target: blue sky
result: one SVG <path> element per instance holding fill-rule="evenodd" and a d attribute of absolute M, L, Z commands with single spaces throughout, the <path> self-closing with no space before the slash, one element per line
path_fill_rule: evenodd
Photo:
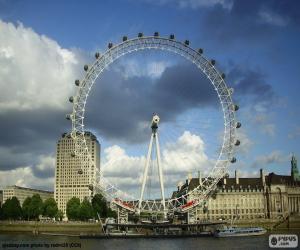
<path fill-rule="evenodd" d="M 5 90 L 0 96 L 0 118 L 3 122 L 0 137 L 0 179 L 9 176 L 3 183 L 24 185 L 52 189 L 53 181 L 55 143 L 61 133 L 70 128 L 70 124 L 63 121 L 63 115 L 71 110 L 71 106 L 67 103 L 68 96 L 75 90 L 72 80 L 83 76 L 82 67 L 84 63 L 92 63 L 94 51 L 105 51 L 109 42 L 117 43 L 121 41 L 122 36 L 135 37 L 139 31 L 151 36 L 157 30 L 162 37 L 174 33 L 179 41 L 189 39 L 193 48 L 204 48 L 205 57 L 217 59 L 217 67 L 227 75 L 226 82 L 235 89 L 235 99 L 241 106 L 237 116 L 244 126 L 241 132 L 242 147 L 237 153 L 238 163 L 231 167 L 231 171 L 238 168 L 243 176 L 257 175 L 260 167 L 269 172 L 289 174 L 290 168 L 290 155 L 293 151 L 296 156 L 300 156 L 299 145 L 300 132 L 299 65 L 300 19 L 297 11 L 300 6 L 298 1 L 251 1 L 217 0 L 213 1 L 199 0 L 162 0 L 79 1 L 12 1 L 0 0 L 0 66 L 4 66 L 8 69 L 0 71 L 0 86 Z M 161 82 L 173 73 L 180 71 L 183 78 L 188 76 L 191 82 L 201 80 L 201 75 L 197 76 L 190 65 L 175 56 L 152 52 L 147 54 L 128 56 L 111 66 L 97 86 L 90 99 L 90 117 L 95 114 L 97 105 L 104 105 L 101 101 L 97 104 L 97 96 L 101 91 L 101 81 L 114 82 L 115 86 L 133 86 L 138 82 L 144 81 L 144 88 L 135 88 L 141 94 L 151 82 Z M 213 97 L 202 102 L 203 108 L 199 109 L 195 121 L 203 123 L 210 118 L 210 129 L 198 125 L 199 134 L 204 141 L 206 156 L 211 157 L 218 147 L 218 135 L 222 128 L 222 122 L 219 118 L 219 111 L 215 106 Z M 114 132 L 109 125 L 107 130 L 101 128 L 101 119 L 86 118 L 91 119 L 90 129 L 96 133 L 103 145 L 103 149 L 118 145 L 128 158 L 147 148 L 147 140 L 143 139 L 141 145 L 136 146 L 129 137 L 130 133 L 113 136 Z M 168 143 L 170 138 L 176 140 L 180 137 L 169 131 L 164 140 Z M 180 86 L 173 91 L 175 98 L 180 98 Z M 113 97 L 121 96 L 117 87 Z M 170 182 L 170 188 L 177 180 L 178 176 Z M 21 52 L 26 52 L 22 59 Z M 191 130 L 192 125 L 185 125 Z M 44 72 L 39 75 L 37 71 Z"/>

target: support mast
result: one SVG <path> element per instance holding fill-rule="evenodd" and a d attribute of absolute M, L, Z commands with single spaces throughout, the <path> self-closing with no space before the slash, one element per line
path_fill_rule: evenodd
<path fill-rule="evenodd" d="M 140 211 L 142 207 L 142 202 L 144 194 L 149 168 L 152 151 L 153 143 L 154 142 L 155 144 L 157 160 L 159 178 L 160 184 L 162 203 L 165 216 L 166 216 L 165 211 L 166 213 L 165 205 L 164 184 L 162 167 L 161 162 L 160 151 L 158 133 L 158 124 L 160 120 L 159 116 L 155 113 L 152 118 L 151 128 L 152 130 L 147 156 L 145 168 L 144 167 L 144 172 L 142 186 L 139 202 L 139 207 L 138 205 L 139 211 Z"/>

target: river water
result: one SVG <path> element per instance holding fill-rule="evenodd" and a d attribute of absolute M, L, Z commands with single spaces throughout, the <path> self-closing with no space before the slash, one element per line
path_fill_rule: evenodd
<path fill-rule="evenodd" d="M 41 235 L 35 236 L 31 234 L 0 234 L 0 249 L 54 249 L 58 250 L 75 249 L 95 249 L 104 250 L 109 249 L 116 250 L 121 249 L 130 250 L 141 249 L 146 250 L 150 249 L 159 250 L 166 250 L 170 249 L 174 250 L 195 249 L 208 249 L 212 250 L 216 249 L 220 249 L 224 250 L 229 249 L 269 249 L 269 233 L 262 236 L 227 238 L 220 238 L 206 237 L 196 238 L 146 239 L 142 238 L 134 239 L 80 239 L 79 237 L 61 236 L 55 236 Z M 298 234 L 299 238 L 299 231 L 293 231 L 275 232 L 273 233 Z"/>

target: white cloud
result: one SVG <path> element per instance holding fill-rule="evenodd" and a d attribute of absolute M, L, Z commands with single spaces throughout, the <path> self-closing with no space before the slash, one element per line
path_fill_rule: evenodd
<path fill-rule="evenodd" d="M 269 10 L 262 10 L 259 12 L 259 16 L 262 22 L 276 26 L 283 27 L 287 25 L 289 21 L 288 19 L 281 16 L 280 15 Z"/>
<path fill-rule="evenodd" d="M 114 70 L 120 71 L 125 79 L 127 79 L 131 77 L 149 77 L 153 79 L 159 78 L 163 73 L 167 67 L 171 65 L 171 62 L 165 61 L 151 61 L 149 60 L 142 63 L 138 60 L 132 59 L 128 59 L 120 64 L 124 64 L 122 68 L 118 68 Z"/>
<path fill-rule="evenodd" d="M 252 111 L 252 115 L 249 118 L 254 124 L 258 126 L 259 130 L 264 134 L 273 137 L 275 134 L 276 130 L 276 126 L 274 123 L 270 122 L 271 118 L 271 116 L 266 109 L 255 109 L 255 113 L 254 116 Z"/>
<path fill-rule="evenodd" d="M 233 4 L 233 1 L 223 0 L 177 0 L 178 5 L 182 8 L 188 8 L 197 9 L 203 7 L 212 7 L 216 5 L 217 4 L 219 4 L 224 7 L 223 8 L 227 9 L 231 9 Z"/>
<path fill-rule="evenodd" d="M 42 156 L 41 155 L 39 164 L 37 164 L 36 168 L 41 171 L 45 171 L 52 170 L 54 174 L 55 158 L 55 157 L 47 155 L 46 156 Z"/>
<path fill-rule="evenodd" d="M 260 177 L 260 173 L 259 170 L 253 170 L 251 171 L 243 169 L 241 170 L 239 170 L 238 173 L 238 177 L 243 178 L 256 178 Z M 234 176 L 233 174 L 232 177 Z"/>
<path fill-rule="evenodd" d="M 27 166 L 25 167 L 21 167 L 13 170 L 5 171 L 0 171 L 0 179 L 1 187 L 3 188 L 10 185 L 16 185 L 24 187 L 35 188 L 39 188 L 47 190 L 53 190 L 54 188 L 54 177 L 44 178 L 39 178 L 35 176 L 33 172 L 33 168 L 31 166 Z"/>
<path fill-rule="evenodd" d="M 38 157 L 38 162 L 35 166 L 29 165 L 21 166 L 12 170 L 0 170 L 0 188 L 3 188 L 7 186 L 14 185 L 23 186 L 21 187 L 38 188 L 48 190 L 54 190 L 54 181 L 55 161 L 55 157 L 51 155 L 42 155 Z"/>
<path fill-rule="evenodd" d="M 22 24 L 15 25 L 11 23 L 7 23 L 0 20 L 0 86 L 1 90 L 0 99 L 0 112 L 4 112 L 12 110 L 24 111 L 44 108 L 63 109 L 68 108 L 66 98 L 71 94 L 74 87 L 73 83 L 78 71 L 79 61 L 79 55 L 67 49 L 61 48 L 57 42 L 43 35 L 36 34 L 31 28 L 24 27 Z"/>
<path fill-rule="evenodd" d="M 219 4 L 225 9 L 231 10 L 229 9 L 231 9 L 233 5 L 233 1 L 231 0 L 160 0 L 156 1 L 150 0 L 143 0 L 150 3 L 152 3 L 162 5 L 171 4 L 175 4 L 180 8 L 185 8 L 198 9 L 204 7 L 212 7 L 218 4 Z"/>
<path fill-rule="evenodd" d="M 254 144 L 254 142 L 250 139 L 248 135 L 245 131 L 244 129 L 238 129 L 236 133 L 236 136 L 239 141 L 240 139 L 241 144 L 238 146 L 237 151 L 245 155 L 249 154 L 249 152 Z"/>
<path fill-rule="evenodd" d="M 264 133 L 270 136 L 274 136 L 275 134 L 275 124 L 267 123 L 269 124 L 264 124 L 261 129 L 263 133 Z"/>
<path fill-rule="evenodd" d="M 175 173 L 181 173 L 194 172 L 201 169 L 206 170 L 211 164 L 209 163 L 207 155 L 205 153 L 205 148 L 203 140 L 199 136 L 191 134 L 189 131 L 185 131 L 178 139 L 175 143 L 171 143 L 166 146 L 162 153 L 163 164 L 165 168 L 166 172 Z"/>
<path fill-rule="evenodd" d="M 288 160 L 288 156 L 284 155 L 283 155 L 281 151 L 276 150 L 266 155 L 262 155 L 255 158 L 254 162 L 252 163 L 252 167 L 256 168 L 258 167 L 262 168 L 266 166 L 266 165 L 280 163 L 284 162 Z"/>

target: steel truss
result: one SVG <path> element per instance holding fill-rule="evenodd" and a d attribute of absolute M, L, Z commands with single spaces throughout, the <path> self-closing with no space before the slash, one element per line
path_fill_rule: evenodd
<path fill-rule="evenodd" d="M 78 87 L 76 95 L 69 100 L 73 103 L 73 113 L 67 116 L 72 122 L 72 130 L 71 135 L 75 144 L 75 150 L 74 155 L 80 159 L 81 163 L 81 171 L 92 172 L 93 163 L 88 149 L 84 135 L 85 131 L 84 120 L 86 102 L 93 85 L 96 80 L 107 67 L 119 58 L 127 54 L 147 49 L 154 49 L 171 52 L 180 55 L 197 66 L 207 77 L 213 86 L 219 98 L 224 117 L 224 129 L 223 142 L 217 162 L 205 179 L 198 187 L 188 193 L 176 198 L 166 200 L 164 205 L 161 201 L 153 200 L 145 200 L 139 203 L 137 198 L 132 197 L 107 181 L 98 169 L 96 175 L 90 175 L 91 190 L 94 192 L 100 192 L 105 195 L 108 199 L 112 200 L 116 199 L 126 201 L 130 200 L 135 209 L 142 211 L 163 211 L 165 206 L 168 211 L 180 210 L 184 208 L 186 211 L 202 204 L 207 198 L 216 185 L 226 172 L 230 162 L 235 162 L 235 158 L 233 157 L 235 145 L 237 145 L 236 134 L 237 123 L 235 119 L 235 112 L 239 107 L 232 102 L 233 89 L 228 88 L 224 80 L 225 76 L 216 69 L 214 60 L 209 60 L 204 57 L 201 49 L 196 50 L 188 46 L 189 43 L 174 40 L 172 36 L 166 38 L 155 36 L 141 36 L 131 39 L 123 39 L 124 41 L 114 46 L 110 45 L 107 51 L 101 55 L 96 53 L 96 61 L 89 67 L 85 65 L 86 74 L 81 81 L 74 81 Z M 194 202 L 188 201 L 188 195 L 196 193 L 200 193 Z"/>

